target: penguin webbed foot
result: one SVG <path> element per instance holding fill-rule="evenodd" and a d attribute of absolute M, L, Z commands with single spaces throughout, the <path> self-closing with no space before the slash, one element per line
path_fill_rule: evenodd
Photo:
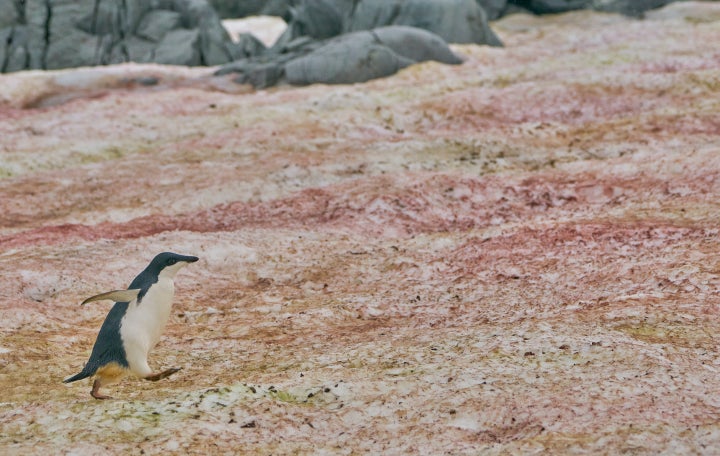
<path fill-rule="evenodd" d="M 94 383 L 90 394 L 94 398 L 100 400 L 104 400 L 113 399 L 112 397 L 105 395 L 100 394 L 99 391 L 101 384 L 100 380 L 96 379 Z"/>
<path fill-rule="evenodd" d="M 155 382 L 168 377 L 177 372 L 181 370 L 181 368 L 171 368 L 164 371 L 155 374 L 151 374 L 148 376 L 143 378 L 146 380 Z"/>

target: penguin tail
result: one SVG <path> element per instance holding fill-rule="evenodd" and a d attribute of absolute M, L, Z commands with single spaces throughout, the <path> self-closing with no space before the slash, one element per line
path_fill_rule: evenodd
<path fill-rule="evenodd" d="M 79 373 L 72 376 L 64 379 L 62 383 L 68 383 L 77 381 L 88 377 L 92 375 L 93 374 L 84 370 Z"/>

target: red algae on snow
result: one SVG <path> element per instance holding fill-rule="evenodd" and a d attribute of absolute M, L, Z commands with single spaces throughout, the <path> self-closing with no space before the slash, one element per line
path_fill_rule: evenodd
<path fill-rule="evenodd" d="M 482 454 L 572 453 L 707 454 L 720 445 L 720 358 L 717 351 L 720 273 L 720 86 L 717 79 L 720 6 L 683 1 L 639 21 L 592 11 L 538 18 L 516 14 L 493 24 L 507 47 L 456 46 L 467 62 L 459 66 L 419 64 L 388 78 L 350 86 L 314 86 L 251 92 L 208 77 L 204 70 L 135 65 L 0 76 L 0 277 L 0 386 L 0 453 L 119 453 Z M 114 387 L 115 401 L 96 402 L 87 395 L 89 385 L 62 385 L 62 378 L 82 367 L 108 306 L 78 306 L 83 299 L 102 290 L 125 287 L 154 254 L 165 249 L 195 254 L 202 259 L 178 277 L 175 310 L 162 341 L 150 356 L 152 367 L 183 366 L 175 376 L 152 385 L 129 379 Z M 162 82 L 151 89 L 121 82 L 155 74 Z M 73 87 L 71 98 L 58 98 L 58 87 Z"/>

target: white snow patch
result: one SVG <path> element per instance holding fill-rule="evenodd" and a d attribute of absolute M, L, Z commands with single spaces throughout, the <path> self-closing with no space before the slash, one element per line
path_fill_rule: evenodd
<path fill-rule="evenodd" d="M 250 33 L 260 40 L 265 46 L 269 47 L 273 45 L 288 26 L 282 18 L 271 16 L 252 16 L 240 19 L 230 19 L 222 21 L 223 26 L 228 32 L 234 42 L 238 42 L 241 34 L 246 33 Z"/>
<path fill-rule="evenodd" d="M 467 416 L 460 416 L 452 420 L 449 424 L 450 426 L 458 428 L 475 432 L 479 432 L 481 430 L 481 426 L 479 422 L 475 417 Z"/>

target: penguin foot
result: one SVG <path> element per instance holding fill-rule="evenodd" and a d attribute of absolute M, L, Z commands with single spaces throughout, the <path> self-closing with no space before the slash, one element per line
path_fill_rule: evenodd
<path fill-rule="evenodd" d="M 91 391 L 91 396 L 95 398 L 95 399 L 102 400 L 112 399 L 112 397 L 100 394 L 99 389 L 101 385 L 100 379 L 96 379 L 94 383 L 93 382 L 93 387 Z"/>
<path fill-rule="evenodd" d="M 146 380 L 155 382 L 168 377 L 173 374 L 181 370 L 181 368 L 171 368 L 166 370 L 159 373 L 153 374 L 150 375 L 144 378 Z"/>

